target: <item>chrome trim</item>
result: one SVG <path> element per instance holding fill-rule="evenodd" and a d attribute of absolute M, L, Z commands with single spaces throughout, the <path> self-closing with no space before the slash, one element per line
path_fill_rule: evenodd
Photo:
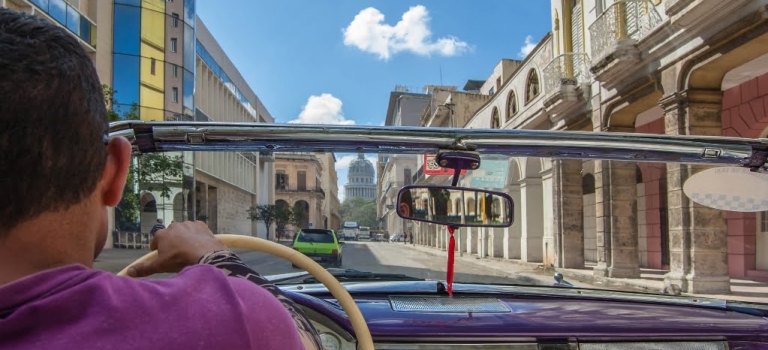
<path fill-rule="evenodd" d="M 342 340 L 346 342 L 356 343 L 356 339 L 349 333 L 340 326 L 334 322 L 324 315 L 316 311 L 306 307 L 300 305 L 300 307 L 310 320 L 312 322 L 327 328 L 332 333 L 338 336 Z"/>
<path fill-rule="evenodd" d="M 400 312 L 441 313 L 445 313 L 468 312 L 477 314 L 490 313 L 508 313 L 512 312 L 508 305 L 502 301 L 496 298 L 486 297 L 471 297 L 459 296 L 451 297 L 420 295 L 390 295 L 389 300 L 392 310 Z"/>
<path fill-rule="evenodd" d="M 660 294 L 649 294 L 637 292 L 574 288 L 566 288 L 550 286 L 487 285 L 483 284 L 459 283 L 454 283 L 453 290 L 455 296 L 482 295 L 488 296 L 492 295 L 507 298 L 514 298 L 518 296 L 551 297 L 564 297 L 594 300 L 607 299 L 617 301 L 645 302 L 660 304 L 707 307 L 724 310 L 727 306 L 728 300 L 683 295 L 679 296 Z M 434 281 L 390 281 L 388 282 L 345 282 L 341 284 L 353 295 L 376 294 L 396 294 L 435 293 Z M 321 284 L 304 284 L 302 285 L 277 285 L 282 290 L 311 294 L 316 293 L 327 293 L 327 289 Z M 764 305 L 740 302 L 739 305 L 747 307 L 759 307 Z"/>
<path fill-rule="evenodd" d="M 320 125 L 249 123 L 187 122 L 148 122 L 125 121 L 112 123 L 110 137 L 131 135 L 139 153 L 171 151 L 255 151 L 268 152 L 291 151 L 397 153 L 435 153 L 439 150 L 466 150 L 489 154 L 501 154 L 509 156 L 617 160 L 648 162 L 697 163 L 742 166 L 758 164 L 763 167 L 765 162 L 764 152 L 768 147 L 768 139 L 752 139 L 728 137 L 655 135 L 649 134 L 506 129 L 502 130 L 478 129 Z M 194 144 L 188 143 L 189 135 L 204 135 L 204 143 Z M 760 156 L 753 156 L 757 151 L 764 151 Z"/>

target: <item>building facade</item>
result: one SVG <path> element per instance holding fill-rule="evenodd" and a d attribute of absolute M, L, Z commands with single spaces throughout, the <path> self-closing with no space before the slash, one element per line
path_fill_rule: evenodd
<path fill-rule="evenodd" d="M 195 176 L 195 212 L 205 216 L 208 224 L 214 232 L 251 235 L 266 238 L 266 227 L 261 223 L 251 222 L 245 213 L 246 208 L 258 205 L 275 203 L 274 175 L 274 161 L 272 156 L 260 154 L 256 152 L 195 152 L 194 158 Z M 273 118 L 198 16 L 196 23 L 195 49 L 197 58 L 195 72 L 195 111 L 194 120 L 199 121 L 254 123 L 274 122 Z M 269 237 L 276 237 L 271 232 Z"/>
<path fill-rule="evenodd" d="M 323 228 L 337 230 L 341 230 L 340 200 L 338 196 L 338 181 L 337 172 L 335 167 L 336 159 L 335 153 L 326 153 L 314 154 L 322 162 L 323 166 L 322 178 L 321 182 L 322 188 L 326 195 L 322 205 L 322 216 Z"/>
<path fill-rule="evenodd" d="M 489 78 L 482 88 L 495 87 L 490 99 L 467 121 L 466 128 L 493 128 L 727 136 L 764 137 L 768 132 L 765 98 L 768 93 L 768 24 L 766 15 L 768 1 L 670 0 L 551 0 L 552 29 L 506 79 Z M 731 278 L 758 278 L 768 276 L 768 214 L 718 211 L 695 204 L 682 193 L 682 184 L 692 175 L 706 167 L 676 164 L 519 158 L 509 161 L 505 185 L 500 188 L 512 194 L 521 211 L 510 229 L 478 229 L 463 250 L 484 257 L 499 257 L 565 268 L 590 268 L 596 277 L 639 278 L 641 268 L 662 270 L 666 289 L 694 293 L 729 293 Z M 448 245 L 445 233 L 425 233 L 416 237 L 419 242 L 445 249 Z"/>
<path fill-rule="evenodd" d="M 275 154 L 275 205 L 290 209 L 293 213 L 295 222 L 287 227 L 287 232 L 279 233 L 292 235 L 297 231 L 304 228 L 327 228 L 326 217 L 323 212 L 324 202 L 329 196 L 323 187 L 323 174 L 326 170 L 323 161 L 313 154 L 305 152 L 284 152 Z"/>
<path fill-rule="evenodd" d="M 100 80 L 108 87 L 112 109 L 120 119 L 134 119 L 150 121 L 195 120 L 210 120 L 248 122 L 273 122 L 272 118 L 221 48 L 196 15 L 195 0 L 161 0 L 3 0 L 0 5 L 37 15 L 63 27 L 79 40 L 94 61 Z M 266 236 L 265 226 L 249 221 L 244 211 L 253 204 L 274 203 L 273 167 L 270 158 L 251 153 L 202 153 L 180 152 L 156 154 L 134 160 L 134 167 L 151 167 L 159 172 L 134 179 L 127 187 L 129 193 L 124 194 L 124 201 L 110 213 L 110 234 L 106 246 L 110 247 L 119 242 L 142 243 L 140 232 L 146 234 L 157 219 L 163 219 L 166 225 L 174 221 L 197 219 L 207 221 L 213 232 Z M 159 167 L 158 156 L 173 161 L 170 166 Z"/>
<path fill-rule="evenodd" d="M 404 233 L 409 232 L 409 225 L 394 212 L 397 192 L 402 186 L 412 183 L 414 175 L 416 175 L 418 157 L 414 155 L 406 155 L 379 153 L 377 161 L 377 178 L 375 192 L 377 215 L 380 228 L 392 234 Z M 431 87 L 425 87 L 422 93 L 412 92 L 403 86 L 397 86 L 390 92 L 384 126 L 419 126 L 421 122 L 421 114 L 431 101 Z"/>

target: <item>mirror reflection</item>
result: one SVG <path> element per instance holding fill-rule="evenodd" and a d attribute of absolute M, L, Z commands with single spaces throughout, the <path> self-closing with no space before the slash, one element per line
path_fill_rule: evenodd
<path fill-rule="evenodd" d="M 418 221 L 457 226 L 492 227 L 507 227 L 513 224 L 513 201 L 508 195 L 499 192 L 467 188 L 439 186 L 407 186 L 399 191 L 397 204 L 397 213 L 402 218 Z"/>

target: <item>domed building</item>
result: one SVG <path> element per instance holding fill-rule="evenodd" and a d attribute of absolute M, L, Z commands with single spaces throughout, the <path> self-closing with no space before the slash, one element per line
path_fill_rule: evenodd
<path fill-rule="evenodd" d="M 375 199 L 376 195 L 375 172 L 373 164 L 370 161 L 366 160 L 363 153 L 359 153 L 357 159 L 351 162 L 348 173 L 348 180 L 345 186 L 345 198 L 363 198 L 371 200 Z"/>

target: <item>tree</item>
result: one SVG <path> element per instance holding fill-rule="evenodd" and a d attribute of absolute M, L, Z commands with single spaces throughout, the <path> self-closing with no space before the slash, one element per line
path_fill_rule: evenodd
<path fill-rule="evenodd" d="M 144 190 L 160 192 L 162 197 L 170 199 L 171 189 L 166 182 L 166 179 L 178 179 L 183 177 L 183 157 L 179 155 L 171 155 L 160 153 L 154 153 L 132 158 L 121 201 L 115 208 L 116 220 L 116 227 L 120 230 L 139 231 L 139 194 L 136 192 L 137 188 Z M 115 97 L 117 92 L 104 83 L 102 87 L 109 121 L 114 122 L 124 120 L 139 120 L 139 106 L 134 102 L 127 111 L 121 114 L 115 107 L 120 105 Z"/>
<path fill-rule="evenodd" d="M 266 237 L 268 241 L 270 238 L 270 229 L 272 225 L 275 221 L 278 214 L 278 209 L 276 205 L 270 204 L 265 204 L 261 205 L 258 205 L 254 207 L 250 207 L 247 211 L 248 217 L 251 221 L 262 222 L 265 224 L 267 230 Z"/>
<path fill-rule="evenodd" d="M 284 205 L 272 204 L 266 204 L 262 205 L 258 205 L 247 209 L 248 218 L 252 221 L 263 222 L 267 229 L 267 234 L 266 238 L 270 240 L 270 229 L 273 223 L 275 224 L 277 237 L 279 238 L 280 233 L 284 231 L 286 226 L 293 221 L 293 211 Z"/>
<path fill-rule="evenodd" d="M 276 228 L 276 234 L 279 234 L 285 231 L 287 225 L 292 222 L 293 211 L 285 205 L 276 204 L 275 206 L 276 210 L 274 220 Z"/>
<path fill-rule="evenodd" d="M 345 199 L 341 206 L 340 213 L 343 221 L 356 221 L 360 226 L 364 226 L 374 228 L 378 228 L 379 224 L 377 217 L 376 202 L 375 200 L 369 200 L 357 197 L 353 198 L 349 198 Z"/>
<path fill-rule="evenodd" d="M 308 222 L 308 214 L 305 207 L 300 206 L 294 206 L 291 211 L 292 213 L 290 224 L 294 226 L 299 229 L 303 228 Z"/>

